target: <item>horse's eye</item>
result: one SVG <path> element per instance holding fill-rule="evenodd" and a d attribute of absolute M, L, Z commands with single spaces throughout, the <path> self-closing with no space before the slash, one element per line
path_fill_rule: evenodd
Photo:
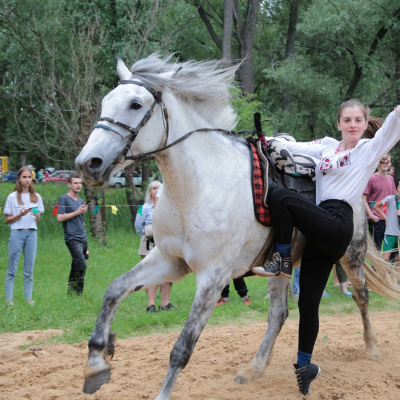
<path fill-rule="evenodd" d="M 137 102 L 133 102 L 130 107 L 130 109 L 137 110 L 141 108 L 142 106 L 141 104 Z"/>

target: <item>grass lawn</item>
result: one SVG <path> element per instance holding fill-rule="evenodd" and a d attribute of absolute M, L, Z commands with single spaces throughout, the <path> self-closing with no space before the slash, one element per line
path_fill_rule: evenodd
<path fill-rule="evenodd" d="M 66 295 L 71 259 L 68 250 L 64 243 L 62 227 L 51 214 L 52 208 L 57 202 L 58 197 L 67 191 L 67 185 L 47 185 L 37 187 L 37 191 L 42 195 L 46 209 L 39 227 L 38 252 L 35 265 L 33 298 L 36 302 L 33 307 L 26 304 L 23 297 L 23 268 L 21 259 L 15 283 L 13 308 L 5 304 L 4 283 L 8 260 L 7 250 L 9 229 L 3 222 L 0 226 L 0 333 L 41 329 L 63 329 L 65 334 L 53 340 L 71 343 L 85 341 L 89 338 L 102 303 L 102 298 L 109 283 L 115 278 L 123 274 L 139 262 L 140 258 L 137 254 L 140 239 L 131 229 L 128 207 L 119 207 L 118 215 L 113 215 L 108 207 L 108 242 L 105 247 L 89 237 L 90 258 L 86 275 L 84 293 L 82 297 Z M 117 332 L 118 339 L 159 332 L 178 331 L 182 329 L 188 315 L 196 290 L 195 275 L 190 275 L 180 282 L 174 285 L 170 300 L 178 310 L 153 314 L 146 314 L 147 297 L 143 291 L 131 295 L 122 301 L 115 317 L 112 329 Z M 231 302 L 215 309 L 208 325 L 243 325 L 266 320 L 270 302 L 265 297 L 267 293 L 267 278 L 245 278 L 253 305 L 248 307 L 244 305 L 231 284 Z M 355 314 L 355 318 L 360 318 L 357 306 L 351 298 L 341 295 L 339 288 L 332 285 L 332 275 L 326 289 L 331 296 L 322 299 L 321 308 L 321 315 L 341 314 Z M 384 298 L 374 293 L 370 293 L 370 311 L 398 310 L 398 302 Z M 106 189 L 106 204 L 126 205 L 124 189 Z M 6 197 L 13 189 L 13 185 L 3 183 L 0 187 L 0 206 L 4 207 Z M 289 300 L 289 318 L 298 318 L 297 304 Z"/>

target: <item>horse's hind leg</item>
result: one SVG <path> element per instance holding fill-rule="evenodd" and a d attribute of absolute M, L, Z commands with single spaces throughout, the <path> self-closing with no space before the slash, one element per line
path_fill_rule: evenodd
<path fill-rule="evenodd" d="M 376 346 L 377 339 L 370 323 L 368 311 L 369 297 L 368 287 L 366 286 L 363 265 L 365 259 L 367 248 L 367 243 L 366 230 L 365 228 L 357 234 L 356 229 L 352 240 L 345 254 L 341 260 L 341 263 L 347 274 L 353 288 L 353 297 L 361 313 L 364 331 L 363 336 L 367 353 L 371 356 L 380 356 Z"/>
<path fill-rule="evenodd" d="M 190 313 L 183 329 L 170 354 L 169 368 L 161 389 L 155 400 L 169 400 L 179 374 L 183 368 L 187 365 L 199 337 L 215 307 L 221 292 L 226 285 L 230 281 L 230 276 L 221 277 L 221 269 L 216 268 L 196 275 L 197 289 Z"/>
<path fill-rule="evenodd" d="M 271 302 L 268 317 L 268 328 L 257 353 L 250 365 L 239 372 L 235 378 L 236 382 L 243 384 L 254 380 L 261 376 L 264 370 L 269 363 L 270 359 L 270 355 L 276 339 L 288 315 L 287 296 L 288 287 L 290 280 L 283 277 L 271 277 L 268 282 Z"/>
<path fill-rule="evenodd" d="M 93 331 L 89 341 L 89 356 L 84 371 L 85 381 L 83 391 L 90 394 L 98 390 L 103 384 L 108 382 L 111 376 L 110 372 L 111 368 L 108 358 L 112 358 L 114 350 L 114 336 L 111 332 L 111 325 L 119 304 L 123 299 L 131 293 L 139 290 L 144 289 L 166 282 L 175 282 L 180 280 L 183 276 L 184 266 L 180 266 L 177 262 L 163 260 L 155 247 L 150 254 L 135 267 L 123 275 L 117 278 L 111 283 L 107 289 L 103 299 L 103 304 L 98 317 Z"/>

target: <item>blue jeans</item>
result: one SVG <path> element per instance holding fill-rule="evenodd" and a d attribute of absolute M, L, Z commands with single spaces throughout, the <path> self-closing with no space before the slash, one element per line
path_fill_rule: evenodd
<path fill-rule="evenodd" d="M 74 292 L 79 295 L 83 293 L 85 273 L 86 271 L 87 246 L 87 242 L 76 240 L 69 240 L 66 244 L 71 254 L 72 258 L 71 268 L 68 285 L 68 293 L 70 294 Z"/>
<path fill-rule="evenodd" d="M 17 271 L 20 255 L 23 250 L 24 256 L 24 294 L 27 301 L 32 299 L 33 283 L 33 272 L 37 248 L 37 231 L 34 229 L 16 229 L 11 231 L 8 247 L 9 260 L 5 284 L 6 301 L 12 301 L 13 299 L 14 282 Z"/>
<path fill-rule="evenodd" d="M 293 294 L 299 294 L 300 292 L 299 282 L 300 276 L 300 272 L 301 268 L 299 265 L 298 267 L 294 269 L 293 286 Z"/>

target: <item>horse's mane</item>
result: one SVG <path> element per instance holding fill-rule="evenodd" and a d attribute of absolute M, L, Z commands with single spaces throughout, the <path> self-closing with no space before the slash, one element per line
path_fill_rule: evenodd
<path fill-rule="evenodd" d="M 171 62 L 172 54 L 163 59 L 157 52 L 146 58 L 139 60 L 132 66 L 131 71 L 133 78 L 137 78 L 157 91 L 163 92 L 167 90 L 173 93 L 191 104 L 194 109 L 215 127 L 231 130 L 236 124 L 237 120 L 237 116 L 231 104 L 235 73 L 239 65 L 224 67 L 222 60 L 204 61 L 199 62 L 193 61 L 181 62 Z"/>

